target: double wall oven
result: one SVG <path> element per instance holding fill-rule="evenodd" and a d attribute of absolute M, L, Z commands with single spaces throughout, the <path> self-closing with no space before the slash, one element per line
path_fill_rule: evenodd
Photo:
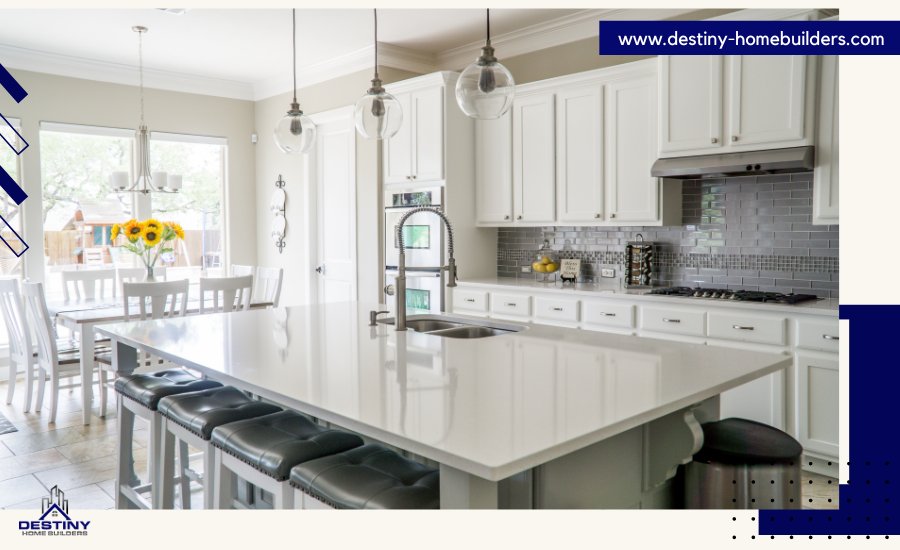
<path fill-rule="evenodd" d="M 408 307 L 437 312 L 443 311 L 443 272 L 440 268 L 444 263 L 444 237 L 440 218 L 426 213 L 419 213 L 410 217 L 403 227 L 406 257 L 407 281 L 406 299 Z M 443 198 L 443 188 L 439 186 L 408 188 L 388 188 L 385 192 L 385 217 L 384 246 L 385 268 L 385 302 L 392 311 L 395 305 L 394 292 L 394 283 L 397 274 L 399 250 L 396 232 L 396 227 L 402 216 L 414 208 L 424 206 L 442 208 Z"/>

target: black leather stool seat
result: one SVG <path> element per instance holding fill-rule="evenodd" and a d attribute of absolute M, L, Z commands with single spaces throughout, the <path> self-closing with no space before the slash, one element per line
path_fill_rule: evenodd
<path fill-rule="evenodd" d="M 375 444 L 370 444 L 337 454 L 303 463 L 291 469 L 290 483 L 295 487 L 335 508 L 350 509 L 436 509 L 440 507 L 439 474 L 437 470 L 407 459 L 395 452 Z"/>
<path fill-rule="evenodd" d="M 147 374 L 136 374 L 123 376 L 116 379 L 114 388 L 116 392 L 139 403 L 148 408 L 155 411 L 161 398 L 172 395 L 221 387 L 221 383 L 206 379 L 200 379 L 183 369 L 173 369 Z"/>
<path fill-rule="evenodd" d="M 363 441 L 359 436 L 343 431 L 326 428 L 318 425 L 309 417 L 293 411 L 282 411 L 273 414 L 226 424 L 213 429 L 211 443 L 216 447 L 246 463 L 279 481 L 287 480 L 292 467 L 303 462 L 338 453 L 363 445 Z"/>
<path fill-rule="evenodd" d="M 785 432 L 764 424 L 749 420 L 737 418 L 729 418 L 720 421 L 703 424 L 704 443 L 700 451 L 692 458 L 696 461 L 707 463 L 714 462 L 726 464 L 754 465 L 799 463 L 803 449 L 799 442 Z"/>
<path fill-rule="evenodd" d="M 158 410 L 165 417 L 205 440 L 209 440 L 214 428 L 228 423 L 262 416 L 278 412 L 283 409 L 275 405 L 254 400 L 236 388 L 227 386 L 165 397 L 159 401 Z"/>

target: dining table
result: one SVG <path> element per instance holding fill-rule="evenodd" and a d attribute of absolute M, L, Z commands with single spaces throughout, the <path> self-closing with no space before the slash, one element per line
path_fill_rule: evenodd
<path fill-rule="evenodd" d="M 55 317 L 57 324 L 72 332 L 81 344 L 94 341 L 94 330 L 96 326 L 107 323 L 125 322 L 124 303 L 121 297 L 117 299 L 106 297 L 102 298 L 75 300 L 48 300 L 47 306 L 51 315 Z M 93 375 L 95 346 L 79 345 L 80 358 L 80 375 L 83 382 L 81 386 L 83 410 L 83 424 L 87 425 L 91 424 L 93 399 L 92 384 L 84 382 L 91 379 Z M 200 300 L 188 298 L 186 315 L 200 314 Z M 272 302 L 251 302 L 250 309 L 271 307 Z"/>

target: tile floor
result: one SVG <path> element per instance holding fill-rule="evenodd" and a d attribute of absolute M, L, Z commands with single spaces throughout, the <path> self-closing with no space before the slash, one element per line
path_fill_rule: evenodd
<path fill-rule="evenodd" d="M 0 412 L 18 428 L 17 432 L 0 435 L 0 508 L 15 509 L 40 509 L 41 500 L 55 484 L 64 490 L 73 509 L 109 509 L 114 507 L 114 487 L 117 436 L 114 406 L 105 420 L 95 416 L 90 426 L 83 426 L 81 418 L 80 390 L 63 390 L 60 396 L 57 423 L 48 424 L 49 406 L 40 413 L 22 413 L 23 384 L 17 384 L 14 400 L 11 405 L 4 404 L 7 386 L 4 381 L 0 386 Z M 804 472 L 802 483 L 803 508 L 837 509 L 838 484 L 835 479 Z M 135 450 L 136 468 L 139 473 L 146 471 L 147 426 L 139 418 L 135 433 L 136 446 Z M 201 495 L 195 490 L 191 497 L 195 507 L 202 507 Z M 100 399 L 95 387 L 94 403 Z"/>

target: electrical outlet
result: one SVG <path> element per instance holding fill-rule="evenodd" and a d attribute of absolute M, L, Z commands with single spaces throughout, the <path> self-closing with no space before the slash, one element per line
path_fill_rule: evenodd
<path fill-rule="evenodd" d="M 614 278 L 615 276 L 615 270 L 611 268 L 602 268 L 601 271 L 601 277 L 606 278 Z"/>
<path fill-rule="evenodd" d="M 520 266 L 521 272 L 524 273 L 532 273 L 532 271 L 533 271 L 531 266 Z"/>

